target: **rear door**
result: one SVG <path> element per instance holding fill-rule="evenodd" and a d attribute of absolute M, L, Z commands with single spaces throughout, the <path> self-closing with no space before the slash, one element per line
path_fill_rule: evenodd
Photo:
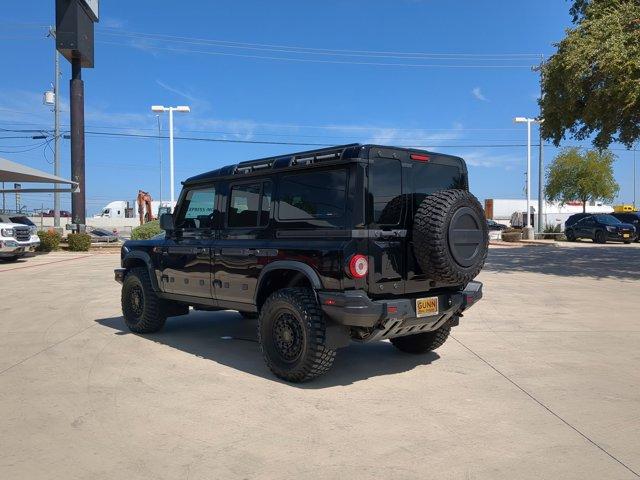
<path fill-rule="evenodd" d="M 402 295 L 405 291 L 403 274 L 405 270 L 405 254 L 407 239 L 407 230 L 404 228 L 407 198 L 403 193 L 403 184 L 402 163 L 399 159 L 391 158 L 371 158 L 368 170 L 369 183 L 367 201 L 368 205 L 369 251 L 370 260 L 369 275 L 369 287 L 371 295 Z"/>
<path fill-rule="evenodd" d="M 232 183 L 225 194 L 225 218 L 214 253 L 214 282 L 217 301 L 223 306 L 231 306 L 238 303 L 252 303 L 261 267 L 271 254 L 271 249 L 265 247 L 265 242 L 271 235 L 269 227 L 272 216 L 272 181 L 264 179 Z"/>
<path fill-rule="evenodd" d="M 216 198 L 216 185 L 210 185 L 205 187 L 190 189 L 184 193 L 174 222 L 175 229 L 171 237 L 162 248 L 161 266 L 162 270 L 161 278 L 163 291 L 174 294 L 205 298 L 213 298 L 211 271 L 211 252 L 215 239 L 217 219 Z"/>

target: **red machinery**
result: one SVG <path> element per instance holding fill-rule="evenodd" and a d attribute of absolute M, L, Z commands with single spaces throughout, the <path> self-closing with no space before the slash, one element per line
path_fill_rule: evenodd
<path fill-rule="evenodd" d="M 147 192 L 140 190 L 139 189 L 137 197 L 138 211 L 139 215 L 140 225 L 142 225 L 147 222 L 154 220 L 155 218 L 152 211 L 152 199 L 151 195 Z"/>

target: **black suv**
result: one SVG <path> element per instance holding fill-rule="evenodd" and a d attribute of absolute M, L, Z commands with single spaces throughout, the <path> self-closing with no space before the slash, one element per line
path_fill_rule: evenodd
<path fill-rule="evenodd" d="M 122 283 L 122 308 L 126 325 L 136 333 L 154 332 L 162 328 L 167 317 L 188 314 L 190 306 L 199 310 L 237 310 L 247 317 L 258 317 L 258 343 L 268 367 L 279 377 L 294 382 L 308 380 L 329 370 L 337 350 L 353 340 L 361 342 L 388 339 L 401 351 L 420 354 L 441 347 L 465 310 L 482 297 L 482 284 L 472 281 L 484 265 L 488 247 L 488 230 L 481 204 L 469 193 L 466 163 L 458 157 L 400 148 L 354 144 L 243 162 L 186 179 L 174 213 L 161 215 L 160 223 L 167 236 L 143 241 L 127 241 L 121 249 L 121 268 L 115 271 L 116 280 Z"/>
<path fill-rule="evenodd" d="M 611 215 L 619 220 L 624 223 L 633 225 L 635 229 L 636 233 L 636 241 L 640 241 L 640 212 L 615 212 L 611 214 Z"/>
<path fill-rule="evenodd" d="M 586 216 L 570 226 L 565 225 L 565 235 L 568 241 L 575 241 L 582 238 L 587 238 L 596 243 L 605 243 L 608 241 L 621 241 L 627 244 L 635 240 L 636 232 L 633 225 L 622 222 L 610 214 L 596 214 Z"/>

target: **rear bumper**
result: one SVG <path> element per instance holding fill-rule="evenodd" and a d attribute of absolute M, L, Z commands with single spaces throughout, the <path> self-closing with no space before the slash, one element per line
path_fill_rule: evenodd
<path fill-rule="evenodd" d="M 322 310 L 328 317 L 337 323 L 351 327 L 377 328 L 381 330 L 389 330 L 393 324 L 395 329 L 405 329 L 409 331 L 398 330 L 398 334 L 406 334 L 432 330 L 437 328 L 451 318 L 460 314 L 482 298 L 482 282 L 470 282 L 464 290 L 455 293 L 438 295 L 439 313 L 435 315 L 418 318 L 416 314 L 416 298 L 404 298 L 395 300 L 372 300 L 362 291 L 358 290 L 342 292 L 332 292 L 318 291 L 318 297 Z M 424 297 L 430 297 L 427 292 Z"/>

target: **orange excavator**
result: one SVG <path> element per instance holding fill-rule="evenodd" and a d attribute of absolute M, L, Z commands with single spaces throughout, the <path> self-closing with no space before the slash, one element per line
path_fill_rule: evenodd
<path fill-rule="evenodd" d="M 152 198 L 150 194 L 142 190 L 139 189 L 137 197 L 138 210 L 140 225 L 142 225 L 147 222 L 154 220 L 155 218 L 152 211 Z"/>

